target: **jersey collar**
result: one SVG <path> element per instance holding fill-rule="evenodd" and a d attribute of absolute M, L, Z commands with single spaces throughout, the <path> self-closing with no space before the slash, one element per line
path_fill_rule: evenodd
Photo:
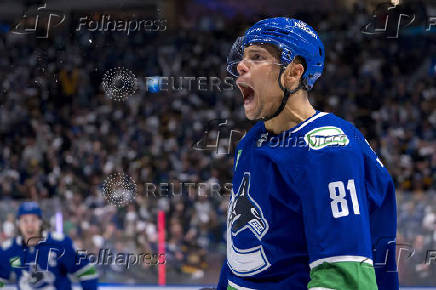
<path fill-rule="evenodd" d="M 288 134 L 292 134 L 297 132 L 315 120 L 328 114 L 330 113 L 323 112 L 316 110 L 314 115 L 299 123 L 295 126 L 283 132 L 278 134 L 274 134 L 270 132 L 268 132 L 265 126 L 265 122 L 262 121 L 260 125 L 264 134 L 265 132 L 269 135 L 275 135 Z"/>
<path fill-rule="evenodd" d="M 41 240 L 35 245 L 38 245 L 44 242 L 46 242 L 49 234 L 48 231 L 44 230 L 41 233 Z M 24 240 L 23 238 L 20 234 L 18 237 L 17 235 L 15 240 L 17 245 L 22 246 L 28 246 L 23 242 Z"/>
<path fill-rule="evenodd" d="M 299 130 L 303 128 L 307 125 L 315 120 L 328 114 L 329 113 L 317 111 L 316 112 L 312 117 L 310 117 L 304 121 L 298 124 L 293 128 L 290 129 L 289 132 L 294 133 L 298 132 Z"/>

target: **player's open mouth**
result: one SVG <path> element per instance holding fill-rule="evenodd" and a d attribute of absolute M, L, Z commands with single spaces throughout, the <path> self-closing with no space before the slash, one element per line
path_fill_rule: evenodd
<path fill-rule="evenodd" d="M 36 232 L 34 231 L 27 231 L 24 233 L 28 236 L 26 237 L 30 237 L 27 239 L 31 239 L 36 237 L 37 236 L 38 236 Z"/>
<path fill-rule="evenodd" d="M 237 84 L 243 96 L 244 102 L 244 106 L 249 104 L 254 100 L 255 96 L 255 92 L 253 88 L 249 85 L 246 83 L 242 82 L 238 82 Z"/>

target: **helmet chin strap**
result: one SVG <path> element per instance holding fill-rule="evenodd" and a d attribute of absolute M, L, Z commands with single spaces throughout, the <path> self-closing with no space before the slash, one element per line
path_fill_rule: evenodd
<path fill-rule="evenodd" d="M 279 86 L 283 91 L 284 93 L 284 97 L 283 97 L 280 105 L 276 111 L 275 112 L 275 113 L 268 117 L 262 117 L 261 120 L 265 122 L 279 115 L 283 110 L 290 96 L 297 92 L 297 91 L 303 87 L 302 82 L 300 82 L 298 86 L 294 89 L 293 90 L 289 90 L 288 88 L 282 86 L 281 81 L 281 77 L 285 69 L 285 67 L 281 66 L 278 78 L 278 82 Z"/>

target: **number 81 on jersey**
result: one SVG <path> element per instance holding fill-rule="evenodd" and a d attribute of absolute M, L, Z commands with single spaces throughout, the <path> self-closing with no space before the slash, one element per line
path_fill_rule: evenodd
<path fill-rule="evenodd" d="M 345 189 L 345 184 L 341 181 L 336 181 L 334 182 L 329 182 L 328 186 L 330 194 L 330 198 L 332 199 L 331 204 L 332 213 L 334 218 L 338 218 L 350 215 L 349 212 L 347 201 L 345 197 L 347 193 Z M 347 190 L 349 191 L 351 198 L 353 209 L 354 214 L 360 214 L 358 200 L 355 187 L 354 179 L 350 179 L 347 183 Z"/>

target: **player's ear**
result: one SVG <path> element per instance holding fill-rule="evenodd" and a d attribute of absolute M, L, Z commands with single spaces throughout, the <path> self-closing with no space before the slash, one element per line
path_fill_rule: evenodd
<path fill-rule="evenodd" d="M 285 68 L 285 70 L 282 75 L 282 84 L 284 84 L 284 86 L 290 90 L 295 89 L 298 85 L 304 73 L 305 68 L 304 67 L 301 63 L 293 61 Z"/>

